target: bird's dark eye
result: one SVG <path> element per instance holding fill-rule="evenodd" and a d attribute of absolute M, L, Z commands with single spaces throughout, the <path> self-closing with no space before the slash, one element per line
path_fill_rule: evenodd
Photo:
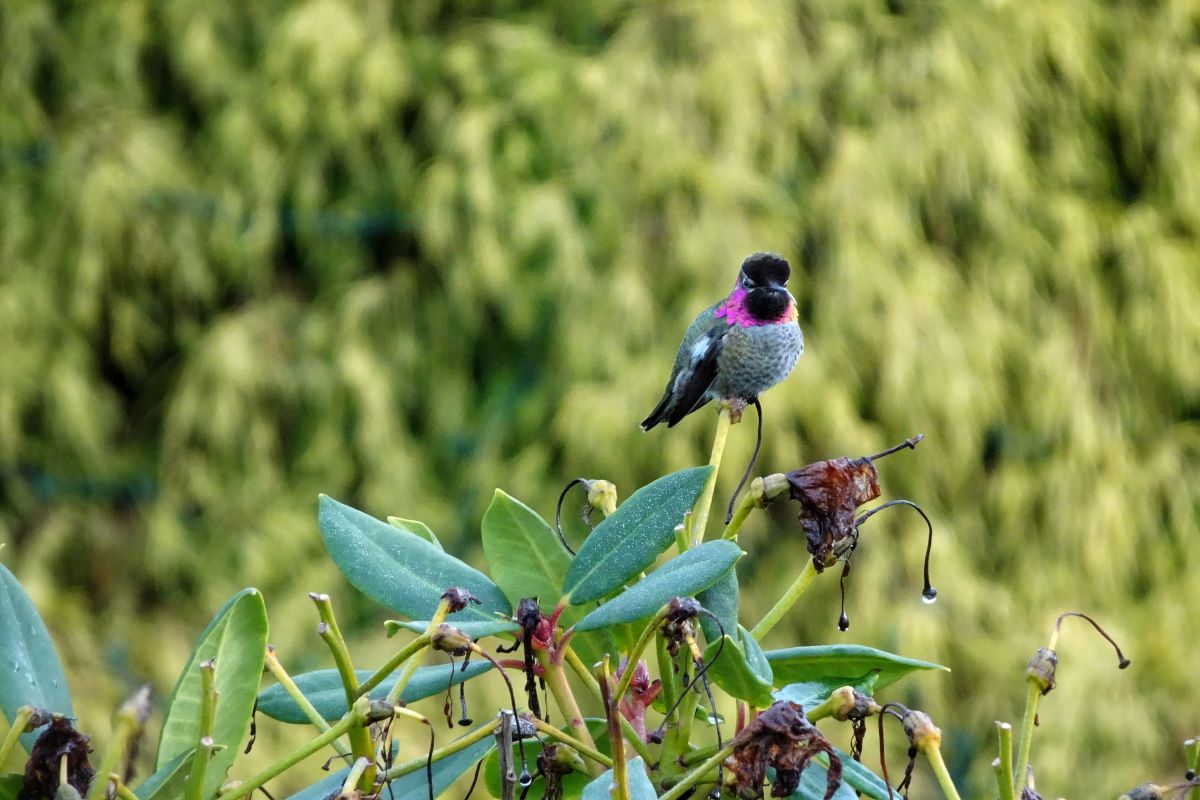
<path fill-rule="evenodd" d="M 751 290 L 757 288 L 757 284 L 753 281 L 747 277 L 743 275 L 742 280 L 742 285 L 744 289 Z"/>

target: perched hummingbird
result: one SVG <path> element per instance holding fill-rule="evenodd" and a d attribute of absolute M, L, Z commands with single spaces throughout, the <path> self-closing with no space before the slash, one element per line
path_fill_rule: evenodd
<path fill-rule="evenodd" d="M 799 325 L 795 300 L 786 288 L 791 266 L 783 257 L 769 253 L 757 253 L 745 258 L 730 295 L 702 312 L 686 330 L 661 401 L 641 424 L 642 430 L 649 430 L 665 420 L 670 428 L 687 415 L 715 399 L 728 400 L 736 416 L 761 393 L 782 380 L 791 372 L 803 351 L 803 336 Z"/>

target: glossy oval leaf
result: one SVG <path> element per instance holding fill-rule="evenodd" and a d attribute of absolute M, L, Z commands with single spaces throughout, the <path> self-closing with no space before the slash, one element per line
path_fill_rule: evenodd
<path fill-rule="evenodd" d="M 704 652 L 705 663 L 711 663 L 706 673 L 710 679 L 732 696 L 745 701 L 759 708 L 769 707 L 774 701 L 771 690 L 773 681 L 771 668 L 757 642 L 742 626 L 738 627 L 740 642 L 727 635 L 721 640 L 711 643 Z"/>
<path fill-rule="evenodd" d="M 540 603 L 555 603 L 559 597 L 559 590 L 572 560 L 552 529 L 534 510 L 497 488 L 492 501 L 481 522 L 482 546 L 490 568 L 490 574 L 514 607 L 525 597 L 536 597 Z"/>
<path fill-rule="evenodd" d="M 639 757 L 635 757 L 627 762 L 629 796 L 631 800 L 656 800 L 657 794 L 647 774 L 643 760 Z M 610 769 L 587 784 L 583 791 L 582 800 L 611 800 L 612 770 Z"/>
<path fill-rule="evenodd" d="M 789 796 L 790 800 L 824 800 L 828 786 L 828 774 L 826 766 L 815 761 L 810 761 L 801 774 L 801 779 L 797 790 Z M 857 800 L 858 796 L 843 774 L 843 777 L 830 800 Z"/>
<path fill-rule="evenodd" d="M 626 623 L 650 617 L 674 597 L 689 597 L 714 584 L 719 578 L 730 570 L 743 553 L 735 542 L 724 540 L 716 540 L 703 543 L 674 558 L 598 608 L 588 614 L 574 626 L 577 631 L 595 630 L 619 623 Z"/>
<path fill-rule="evenodd" d="M 448 686 L 457 685 L 483 674 L 492 668 L 491 663 L 483 660 L 471 661 L 465 671 L 449 663 L 445 664 L 418 668 L 401 694 L 401 701 L 409 703 L 444 692 Z M 295 683 L 324 719 L 331 722 L 339 720 L 347 711 L 345 691 L 337 669 L 326 669 L 302 674 L 294 678 Z M 310 721 L 281 684 L 273 684 L 258 694 L 258 710 L 266 715 L 282 722 L 293 724 L 306 724 Z M 383 699 L 404 667 L 400 667 L 368 694 L 371 699 Z M 366 681 L 374 672 L 366 670 L 356 670 L 359 682 Z"/>
<path fill-rule="evenodd" d="M 23 706 L 41 707 L 73 717 L 71 700 L 62 666 L 45 625 L 29 597 L 15 577 L 4 565 L 0 564 L 0 642 L 4 643 L 0 651 L 0 706 L 10 726 L 17 710 Z M 22 746 L 29 753 L 37 736 L 37 731 L 21 735 Z"/>
<path fill-rule="evenodd" d="M 828 699 L 833 692 L 847 685 L 872 697 L 879 673 L 873 671 L 855 679 L 846 679 L 838 677 L 829 677 L 808 681 L 788 684 L 774 692 L 774 700 L 787 700 L 801 705 L 806 712 Z"/>
<path fill-rule="evenodd" d="M 887 785 L 882 779 L 860 762 L 853 760 L 849 754 L 835 747 L 835 751 L 841 760 L 843 767 L 843 783 L 851 786 L 862 795 L 877 800 L 894 800 L 897 796 L 895 792 L 889 793 Z"/>
<path fill-rule="evenodd" d="M 713 468 L 705 466 L 686 469 L 661 478 L 635 492 L 589 535 L 572 561 L 563 584 L 563 593 L 572 605 L 603 599 L 614 593 L 630 579 L 650 566 L 675 540 L 674 530 L 694 504 Z"/>
<path fill-rule="evenodd" d="M 192 749 L 178 755 L 144 780 L 134 793 L 141 800 L 177 800 L 182 797 L 195 752 L 196 751 Z"/>
<path fill-rule="evenodd" d="M 901 656 L 861 645 L 823 645 L 797 647 L 766 652 L 766 658 L 770 662 L 777 684 L 789 684 L 831 677 L 848 680 L 874 670 L 879 670 L 879 677 L 875 686 L 876 690 L 884 688 L 912 672 L 926 670 L 949 670 L 944 666 Z"/>
<path fill-rule="evenodd" d="M 325 545 L 335 563 L 353 585 L 371 598 L 402 615 L 416 619 L 427 619 L 432 617 L 447 587 L 467 588 L 482 604 L 469 606 L 457 614 L 457 618 L 493 621 L 496 611 L 507 616 L 511 614 L 511 607 L 501 590 L 486 576 L 417 535 L 392 526 L 327 496 L 320 495 L 319 525 Z"/>
<path fill-rule="evenodd" d="M 491 569 L 490 573 L 515 608 L 523 597 L 536 597 L 548 610 L 559 598 L 559 592 L 571 560 L 554 531 L 535 511 L 498 488 L 481 524 L 483 549 Z M 572 640 L 572 646 L 586 663 L 595 663 L 606 653 L 616 653 L 617 649 L 606 632 L 598 631 L 586 636 L 580 636 Z M 586 609 L 567 607 L 560 616 L 560 625 L 568 628 L 582 617 Z"/>
<path fill-rule="evenodd" d="M 738 623 L 739 601 L 739 587 L 736 567 L 723 575 L 712 585 L 697 596 L 697 600 L 720 621 L 720 628 L 709 616 L 701 615 L 700 624 L 707 641 L 716 641 L 722 634 L 722 629 L 727 633 L 736 630 Z"/>
<path fill-rule="evenodd" d="M 458 620 L 458 613 L 448 617 L 447 622 L 474 640 L 487 636 L 516 632 L 521 627 L 509 619 L 497 617 L 491 620 Z M 406 630 L 421 634 L 425 633 L 429 626 L 429 620 L 402 621 L 396 620 L 387 620 L 384 624 L 387 635 L 389 639 L 401 630 Z"/>
<path fill-rule="evenodd" d="M 218 694 L 213 731 L 214 742 L 223 748 L 213 754 L 206 775 L 205 796 L 215 793 L 240 750 L 240 746 L 248 730 L 263 670 L 268 634 L 268 624 L 263 596 L 255 589 L 249 588 L 241 591 L 226 603 L 202 634 L 174 689 L 164 717 L 155 768 L 161 769 L 178 756 L 196 747 L 199 737 L 201 684 L 200 663 L 212 659 L 216 663 L 215 688 Z"/>
<path fill-rule="evenodd" d="M 490 736 L 432 764 L 432 793 L 435 798 L 446 790 L 451 784 L 489 754 L 496 746 L 495 738 Z M 429 777 L 423 764 L 419 769 L 395 779 L 379 795 L 392 800 L 425 800 L 430 796 Z M 290 796 L 287 800 L 322 800 L 339 791 L 349 771 L 348 767 L 329 775 L 297 793 Z"/>
<path fill-rule="evenodd" d="M 387 519 L 388 524 L 395 528 L 414 534 L 434 545 L 440 550 L 444 550 L 444 548 L 435 534 L 428 526 L 421 522 L 414 520 L 410 520 L 394 516 L 388 516 Z"/>

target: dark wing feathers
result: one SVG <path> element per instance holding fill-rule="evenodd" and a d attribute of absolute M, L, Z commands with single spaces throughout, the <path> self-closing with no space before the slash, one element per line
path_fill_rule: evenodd
<path fill-rule="evenodd" d="M 691 358 L 684 383 L 676 386 L 675 401 L 671 409 L 668 421 L 668 427 L 672 427 L 689 414 L 702 407 L 712 399 L 706 396 L 708 391 L 716 381 L 718 369 L 718 357 L 723 347 L 724 336 L 705 337 L 708 343 L 701 352 Z"/>
<path fill-rule="evenodd" d="M 705 405 L 711 398 L 706 395 L 717 379 L 719 356 L 723 347 L 727 328 L 722 324 L 705 333 L 687 349 L 682 348 L 661 400 L 647 418 L 641 424 L 642 430 L 648 430 L 665 421 L 671 428 L 689 414 Z"/>

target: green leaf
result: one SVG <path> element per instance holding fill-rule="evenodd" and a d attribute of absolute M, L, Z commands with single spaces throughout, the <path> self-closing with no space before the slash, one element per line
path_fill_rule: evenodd
<path fill-rule="evenodd" d="M 482 660 L 469 662 L 465 672 L 459 667 L 449 664 L 417 668 L 401 695 L 401 700 L 407 704 L 445 691 L 449 685 L 458 685 L 490 670 L 492 663 Z M 324 719 L 331 722 L 339 720 L 347 711 L 345 691 L 337 669 L 326 669 L 302 674 L 294 678 L 296 684 Z M 281 684 L 273 684 L 258 694 L 258 710 L 270 717 L 289 724 L 307 724 L 309 720 Z M 404 667 L 400 667 L 368 694 L 371 699 L 383 699 Z M 374 672 L 366 670 L 356 670 L 359 682 L 366 681 Z"/>
<path fill-rule="evenodd" d="M 849 754 L 835 747 L 835 751 L 841 760 L 843 767 L 843 785 L 848 784 L 860 793 L 874 800 L 889 800 L 889 791 L 886 783 L 869 769 L 857 761 L 853 760 Z M 890 796 L 893 800 L 898 796 L 893 792 Z"/>
<path fill-rule="evenodd" d="M 628 775 L 629 793 L 631 800 L 656 800 L 657 794 L 646 772 L 644 763 L 640 757 L 635 757 L 627 762 L 626 767 Z M 612 770 L 610 769 L 586 785 L 583 792 L 582 800 L 611 800 L 610 789 L 612 785 Z"/>
<path fill-rule="evenodd" d="M 712 585 L 697 596 L 697 600 L 718 619 L 724 631 L 735 631 L 738 624 L 739 600 L 739 587 L 736 567 L 723 575 Z M 707 641 L 715 641 L 722 635 L 719 626 L 705 614 L 700 617 L 700 624 Z"/>
<path fill-rule="evenodd" d="M 497 488 L 492 501 L 483 517 L 481 525 L 483 549 L 490 568 L 490 574 L 514 607 L 525 597 L 535 597 L 542 603 L 555 603 L 571 560 L 552 529 L 535 511 Z"/>
<path fill-rule="evenodd" d="M 704 652 L 705 663 L 712 662 L 706 673 L 710 679 L 732 696 L 746 701 L 759 708 L 769 707 L 774 701 L 771 693 L 773 680 L 771 667 L 757 642 L 744 627 L 738 626 L 741 643 L 736 642 L 727 634 L 724 639 L 710 644 Z M 717 655 L 719 647 L 722 651 Z"/>
<path fill-rule="evenodd" d="M 161 768 L 146 778 L 134 792 L 140 800 L 177 800 L 182 796 L 195 752 L 194 748 L 177 755 Z"/>
<path fill-rule="evenodd" d="M 482 520 L 482 544 L 493 577 L 515 608 L 524 597 L 535 597 L 548 608 L 559 600 L 559 591 L 571 560 L 552 528 L 534 510 L 497 488 L 492 502 Z M 616 654 L 617 649 L 607 632 L 597 631 L 590 635 L 573 639 L 572 646 L 586 663 L 598 662 L 605 652 Z M 560 617 L 560 624 L 568 628 L 584 615 L 586 609 L 566 608 Z"/>
<path fill-rule="evenodd" d="M 674 541 L 674 530 L 694 504 L 713 468 L 705 466 L 686 469 L 661 478 L 638 490 L 621 505 L 613 515 L 602 521 L 585 541 L 570 565 L 563 586 L 563 593 L 575 605 L 604 598 L 615 592 L 631 578 L 651 565 Z"/>
<path fill-rule="evenodd" d="M 240 745 L 248 730 L 263 670 L 268 634 L 268 624 L 263 596 L 255 589 L 247 587 L 230 599 L 204 631 L 172 694 L 163 723 L 155 769 L 161 769 L 178 756 L 194 748 L 199 738 L 201 681 L 199 664 L 212 658 L 216 664 L 215 687 L 218 694 L 214 724 L 214 742 L 224 748 L 213 754 L 206 777 L 205 795 L 215 793 L 240 750 Z"/>
<path fill-rule="evenodd" d="M 772 667 L 777 682 L 784 684 L 801 682 L 829 677 L 845 677 L 862 675 L 873 670 L 879 670 L 879 678 L 875 686 L 878 691 L 914 671 L 925 670 L 949 670 L 944 666 L 901 656 L 861 645 L 823 645 L 819 646 L 804 646 L 766 652 L 766 657 Z"/>
<path fill-rule="evenodd" d="M 490 753 L 496 746 L 495 738 L 490 736 L 432 764 L 432 779 L 433 795 L 436 797 L 446 790 L 452 783 Z M 391 782 L 389 788 L 383 790 L 382 795 L 390 800 L 426 800 L 429 796 L 429 778 L 423 765 L 418 769 Z M 287 800 L 322 800 L 339 790 L 349 771 L 348 766 L 291 796 Z"/>
<path fill-rule="evenodd" d="M 433 615 L 445 590 L 452 587 L 467 588 L 482 604 L 472 604 L 455 616 L 460 618 L 493 621 L 495 612 L 511 616 L 511 607 L 500 589 L 486 576 L 413 533 L 396 528 L 322 494 L 320 500 L 319 523 L 325 545 L 335 563 L 353 585 L 376 601 L 405 616 L 416 619 L 428 619 Z"/>
<path fill-rule="evenodd" d="M 23 786 L 24 778 L 23 774 L 9 774 L 0 777 L 0 800 L 16 800 Z"/>
<path fill-rule="evenodd" d="M 827 791 L 828 781 L 828 773 L 825 766 L 812 760 L 805 768 L 801 775 L 800 783 L 796 791 L 789 796 L 790 800 L 823 800 Z M 843 773 L 843 778 L 832 796 L 832 800 L 857 800 L 858 794 L 851 788 Z M 774 770 L 771 770 L 772 780 Z"/>
<path fill-rule="evenodd" d="M 447 622 L 473 639 L 479 639 L 488 636 L 514 632 L 520 629 L 519 625 L 509 619 L 495 618 L 489 621 L 458 620 L 456 614 L 448 617 Z M 401 630 L 406 630 L 422 634 L 428 629 L 429 620 L 406 621 L 388 620 L 384 624 L 387 635 L 389 639 Z"/>
<path fill-rule="evenodd" d="M 444 548 L 435 534 L 428 526 L 421 522 L 402 518 L 395 516 L 388 516 L 387 519 L 388 524 L 395 528 L 414 534 L 436 546 L 439 549 L 444 550 Z"/>
<path fill-rule="evenodd" d="M 803 707 L 806 712 L 823 702 L 836 690 L 844 686 L 849 686 L 870 696 L 873 695 L 879 673 L 873 671 L 857 678 L 825 677 L 810 681 L 791 683 L 774 692 L 775 700 L 786 700 L 797 703 Z"/>
<path fill-rule="evenodd" d="M 0 651 L 0 706 L 10 726 L 18 708 L 26 705 L 44 708 L 73 717 L 71 700 L 62 666 L 46 627 L 29 597 L 14 576 L 4 565 L 0 564 L 0 642 L 4 643 Z M 29 753 L 37 736 L 36 731 L 21 735 L 22 745 Z"/>
<path fill-rule="evenodd" d="M 644 619 L 652 615 L 671 599 L 678 596 L 692 596 L 711 585 L 732 568 L 743 553 L 737 544 L 723 539 L 703 543 L 674 558 L 620 594 L 587 615 L 575 625 L 576 630 L 585 631 L 603 628 L 614 624 Z"/>

